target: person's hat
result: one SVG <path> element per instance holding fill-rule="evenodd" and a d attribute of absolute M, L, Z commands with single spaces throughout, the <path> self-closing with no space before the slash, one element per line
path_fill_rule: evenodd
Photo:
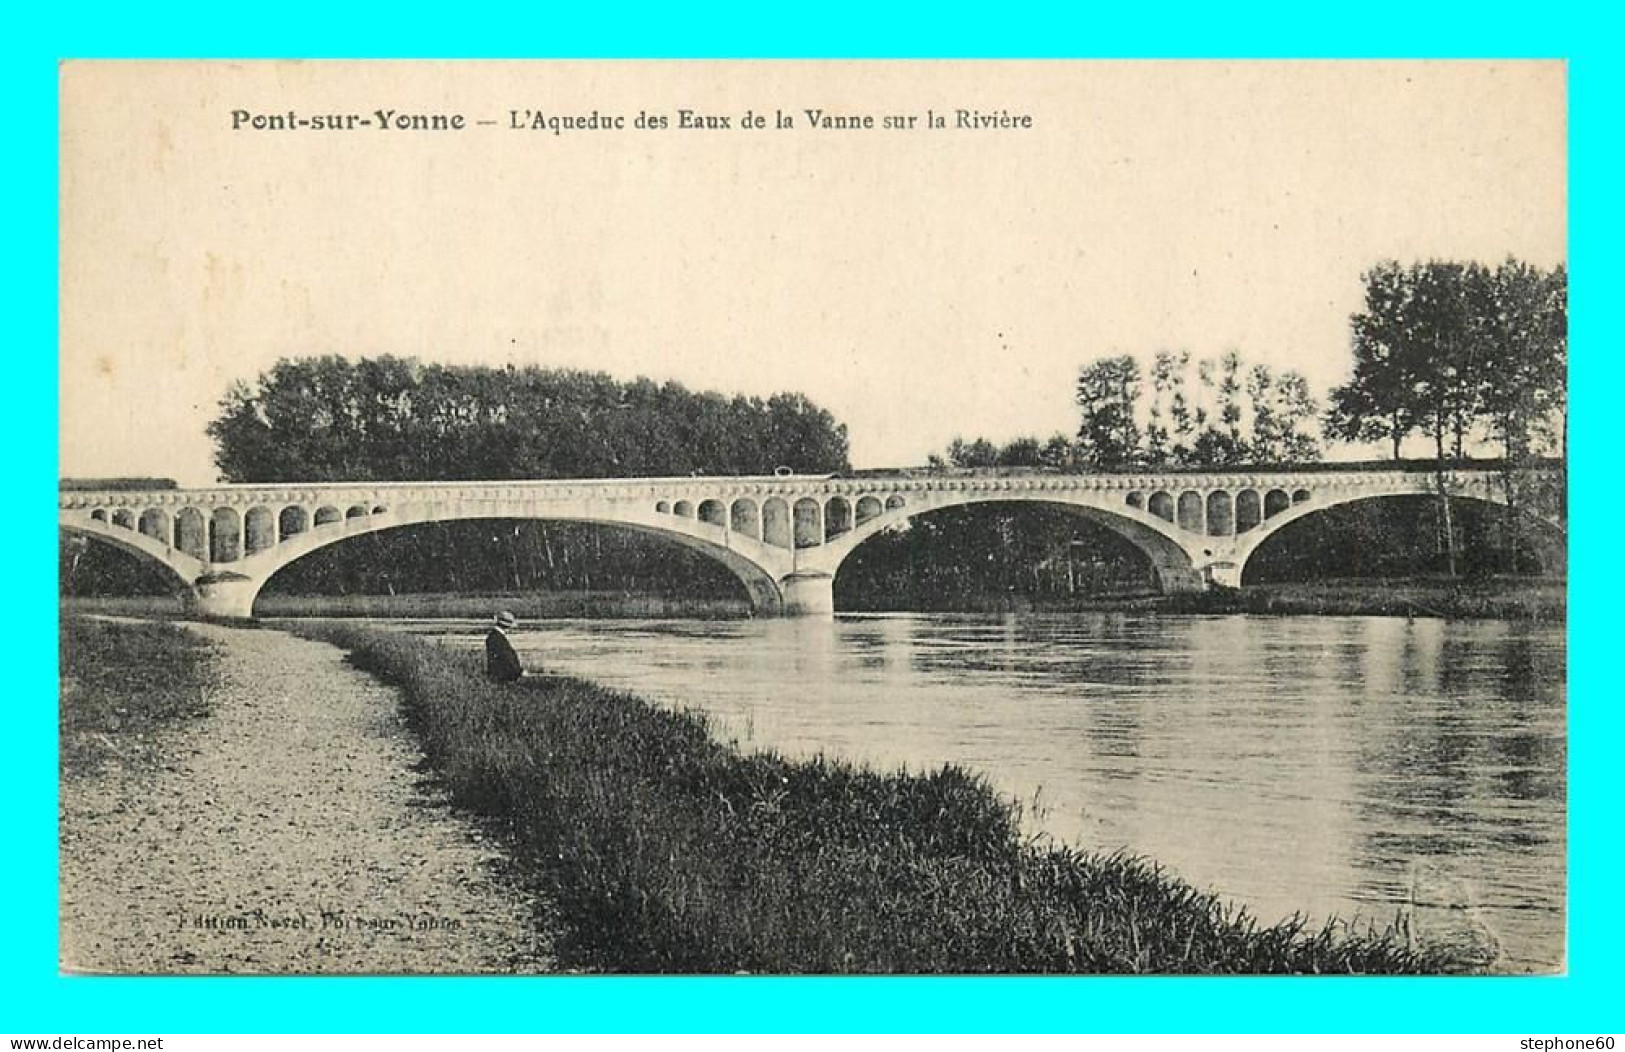
<path fill-rule="evenodd" d="M 517 627 L 519 621 L 512 612 L 504 610 L 495 615 L 495 624 L 499 627 L 505 629 L 511 629 Z"/>

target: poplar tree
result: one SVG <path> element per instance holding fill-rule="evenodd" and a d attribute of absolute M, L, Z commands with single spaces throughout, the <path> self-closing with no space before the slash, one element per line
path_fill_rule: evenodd
<path fill-rule="evenodd" d="M 1076 402 L 1083 413 L 1078 436 L 1079 460 L 1090 466 L 1106 469 L 1126 467 L 1141 460 L 1141 432 L 1136 421 L 1136 406 L 1143 390 L 1138 362 L 1130 354 L 1101 359 L 1081 368 L 1076 387 Z"/>

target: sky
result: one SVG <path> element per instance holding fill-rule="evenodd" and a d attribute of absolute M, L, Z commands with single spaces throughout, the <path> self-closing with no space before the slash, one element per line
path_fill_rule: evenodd
<path fill-rule="evenodd" d="M 1077 430 L 1073 385 L 1079 365 L 1104 355 L 1185 349 L 1200 358 L 1236 348 L 1249 360 L 1301 371 L 1321 394 L 1349 375 L 1348 318 L 1361 307 L 1361 272 L 1382 259 L 1564 262 L 1567 231 L 1565 66 L 1559 62 L 719 62 L 66 63 L 61 72 L 60 473 L 76 477 L 152 475 L 200 485 L 216 480 L 205 426 L 233 381 L 251 381 L 280 358 L 319 354 L 414 356 L 426 361 L 586 368 L 747 395 L 800 390 L 848 425 L 854 467 L 917 465 L 957 436 L 1005 439 Z M 463 116 L 462 131 L 378 130 L 377 111 Z M 254 128 L 291 112 L 295 120 L 352 114 L 373 124 L 340 130 Z M 1030 119 L 1030 127 L 954 127 L 959 109 Z M 622 129 L 547 130 L 550 118 L 622 117 Z M 874 119 L 872 129 L 814 128 L 807 111 Z M 683 110 L 729 118 L 730 128 L 678 128 Z M 739 127 L 747 110 L 767 118 L 765 129 Z M 635 126 L 643 114 L 667 119 L 663 130 Z M 947 128 L 925 127 L 928 111 L 947 116 Z M 913 127 L 885 128 L 886 117 L 914 118 Z"/>

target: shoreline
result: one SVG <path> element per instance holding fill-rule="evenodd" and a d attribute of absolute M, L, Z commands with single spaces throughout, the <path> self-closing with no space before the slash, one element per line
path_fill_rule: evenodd
<path fill-rule="evenodd" d="M 1168 596 L 1163 608 L 1172 613 L 1237 613 L 1282 616 L 1380 616 L 1416 618 L 1524 621 L 1562 623 L 1567 619 L 1567 582 L 1563 579 L 1402 579 L 1387 580 L 1333 581 L 1275 585 L 1256 585 L 1183 596 Z"/>
<path fill-rule="evenodd" d="M 1057 614 L 1096 612 L 1158 613 L 1172 615 L 1250 614 L 1276 616 L 1378 616 L 1566 622 L 1567 581 L 1549 578 L 1418 579 L 1415 578 L 1341 580 L 1255 585 L 1197 593 L 1060 598 L 981 596 L 908 604 L 906 608 L 860 603 L 837 604 L 836 614 Z M 523 620 L 568 619 L 671 619 L 742 620 L 753 616 L 744 599 L 687 599 L 602 592 L 517 594 L 413 593 L 394 595 L 315 596 L 265 595 L 255 602 L 255 618 L 488 618 L 494 608 L 510 608 Z M 89 597 L 60 597 L 65 610 L 131 616 L 173 618 L 183 615 L 181 604 L 171 596 Z"/>

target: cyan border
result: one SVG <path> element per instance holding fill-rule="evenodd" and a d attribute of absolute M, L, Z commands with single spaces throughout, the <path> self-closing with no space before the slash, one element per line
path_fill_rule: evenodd
<path fill-rule="evenodd" d="M 0 1031 L 53 1032 L 1083 1031 L 1605 1032 L 1620 1025 L 1611 924 L 1616 906 L 1619 718 L 1611 689 L 1609 580 L 1600 573 L 1608 525 L 1594 491 L 1602 486 L 1619 369 L 1607 332 L 1611 293 L 1617 286 L 1619 81 L 1616 25 L 1563 4 L 1407 4 L 1344 7 L 1176 5 L 1054 12 L 1017 5 L 898 7 L 822 4 L 801 8 L 504 9 L 482 5 L 397 5 L 371 12 L 301 2 L 257 9 L 198 5 L 100 7 L 80 4 L 34 18 L 14 13 L 4 53 L 5 198 L 14 219 L 7 252 L 10 398 L 7 428 L 14 486 L 4 526 L 12 592 L 5 617 L 14 688 L 1 706 L 10 753 L 0 839 L 6 910 L 1 916 Z M 55 972 L 55 528 L 50 516 L 56 477 L 56 61 L 66 57 L 289 57 L 1566 57 L 1570 65 L 1572 346 L 1571 825 L 1570 965 L 1567 977 L 1468 980 L 1005 978 L 967 979 L 874 978 L 213 979 L 61 978 Z"/>

